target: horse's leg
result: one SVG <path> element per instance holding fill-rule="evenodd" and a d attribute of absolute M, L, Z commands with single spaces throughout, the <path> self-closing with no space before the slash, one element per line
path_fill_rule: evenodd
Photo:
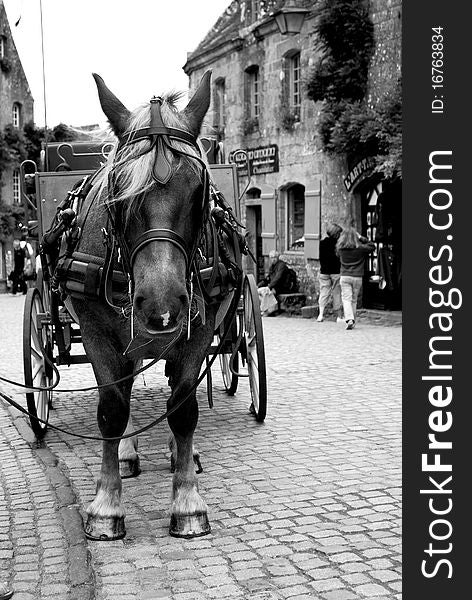
<path fill-rule="evenodd" d="M 177 453 L 177 448 L 174 436 L 171 434 L 168 440 L 168 446 L 171 453 L 170 461 L 171 463 L 171 472 L 174 473 L 175 469 Z M 196 473 L 199 474 L 203 472 L 203 468 L 201 463 L 199 451 L 193 446 L 193 460 L 195 464 L 196 469 Z"/>
<path fill-rule="evenodd" d="M 120 441 L 118 453 L 119 459 L 120 474 L 122 479 L 125 478 L 137 477 L 141 473 L 139 456 L 138 453 L 138 440 L 137 436 L 132 436 Z M 131 416 L 130 415 L 124 435 L 128 435 L 134 431 L 134 428 Z M 134 366 L 135 372 L 143 367 L 143 360 L 139 359 Z"/>
<path fill-rule="evenodd" d="M 194 462 L 193 436 L 198 420 L 198 405 L 196 399 L 196 393 L 194 389 L 188 398 L 180 408 L 168 418 L 169 425 L 173 434 L 176 450 L 173 480 L 170 532 L 171 536 L 189 538 L 205 535 L 211 531 L 207 515 L 207 506 L 199 494 Z M 198 377 L 201 364 L 203 360 L 201 347 L 205 347 L 204 342 L 200 336 L 195 335 L 185 346 L 185 350 L 181 354 L 178 361 L 173 361 L 170 382 L 172 394 L 168 402 L 169 409 L 186 396 Z M 207 331 L 208 345 L 211 341 L 212 333 Z"/>
<path fill-rule="evenodd" d="M 118 454 L 119 456 L 119 466 L 121 478 L 129 478 L 138 476 L 141 473 L 139 456 L 137 451 L 138 447 L 138 440 L 136 436 L 130 437 L 120 441 Z M 133 432 L 134 430 L 131 417 L 130 417 L 124 434 L 127 435 Z"/>
<path fill-rule="evenodd" d="M 119 440 L 103 441 L 102 465 L 95 498 L 86 510 L 88 516 L 85 532 L 89 539 L 107 541 L 124 537 L 125 533 L 124 519 L 125 512 L 121 502 L 121 494 L 122 488 L 118 456 Z M 97 413 L 98 424 L 103 438 L 120 437 L 128 424 L 132 378 L 115 385 L 99 389 L 99 403 Z M 102 384 L 117 380 L 132 373 L 133 363 L 125 358 L 115 350 L 116 343 L 103 335 L 95 344 L 96 336 L 89 340 L 85 329 L 82 334 L 87 353 L 92 364 L 98 383 Z"/>

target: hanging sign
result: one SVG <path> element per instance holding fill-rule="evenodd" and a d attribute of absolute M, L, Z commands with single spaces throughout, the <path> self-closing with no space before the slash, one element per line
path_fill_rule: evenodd
<path fill-rule="evenodd" d="M 275 172 L 279 172 L 279 165 L 278 146 L 274 144 L 266 146 L 232 151 L 229 155 L 228 159 L 237 165 L 238 176 L 248 176 L 248 165 L 249 167 L 249 175 L 255 175 Z"/>
<path fill-rule="evenodd" d="M 373 157 L 365 157 L 356 164 L 349 172 L 344 179 L 344 184 L 347 190 L 347 191 L 351 191 L 353 186 L 359 179 L 362 175 L 373 168 L 375 164 L 375 161 Z"/>

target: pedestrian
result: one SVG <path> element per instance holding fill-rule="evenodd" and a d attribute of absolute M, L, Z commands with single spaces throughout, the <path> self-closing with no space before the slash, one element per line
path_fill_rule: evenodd
<path fill-rule="evenodd" d="M 27 258 L 27 246 L 21 244 L 20 240 L 14 238 L 13 245 L 13 270 L 10 276 L 12 283 L 12 294 L 15 295 L 19 289 L 25 295 L 27 291 L 27 286 L 24 275 L 24 271 Z"/>
<path fill-rule="evenodd" d="M 267 295 L 271 293 L 276 299 L 279 294 L 290 293 L 294 290 L 293 274 L 293 270 L 288 267 L 287 263 L 280 258 L 280 253 L 274 249 L 269 252 L 270 265 L 268 273 L 263 280 L 258 283 L 258 290 L 262 309 L 267 299 Z M 266 314 L 274 315 L 278 312 L 277 307 L 273 310 Z"/>
<path fill-rule="evenodd" d="M 361 288 L 364 271 L 365 260 L 369 253 L 375 248 L 375 244 L 359 234 L 352 226 L 342 230 L 336 245 L 336 250 L 340 259 L 341 266 L 340 273 L 340 280 L 341 294 L 344 311 L 344 316 L 346 323 L 346 329 L 351 330 L 355 327 L 357 300 Z"/>
<path fill-rule="evenodd" d="M 319 277 L 320 289 L 318 302 L 319 304 L 319 313 L 317 321 L 321 323 L 324 319 L 324 312 L 330 296 L 332 297 L 333 310 L 336 316 L 336 322 L 343 322 L 340 283 L 340 261 L 339 257 L 336 253 L 336 244 L 342 229 L 338 224 L 330 224 L 327 228 L 327 235 L 320 241 L 319 250 L 320 270 Z"/>
<path fill-rule="evenodd" d="M 0 583 L 0 600 L 9 600 L 13 595 L 13 590 L 9 589 L 6 583 Z"/>
<path fill-rule="evenodd" d="M 268 273 L 263 280 L 258 283 L 258 288 L 269 287 L 269 289 L 273 290 L 276 295 L 284 293 L 289 293 L 288 288 L 289 284 L 288 279 L 288 274 L 289 266 L 280 257 L 280 253 L 274 249 L 269 252 L 269 258 L 270 264 Z"/>

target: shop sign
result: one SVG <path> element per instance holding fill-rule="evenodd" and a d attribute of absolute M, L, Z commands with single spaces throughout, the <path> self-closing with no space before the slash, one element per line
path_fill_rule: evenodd
<path fill-rule="evenodd" d="M 277 172 L 279 171 L 279 165 L 278 146 L 274 144 L 271 145 L 248 149 L 232 151 L 229 155 L 228 159 L 237 165 L 238 175 L 242 177 L 248 175 L 248 164 L 249 166 L 249 175 L 256 175 Z"/>
<path fill-rule="evenodd" d="M 344 179 L 344 183 L 347 191 L 351 191 L 353 186 L 359 179 L 362 175 L 373 168 L 375 164 L 375 161 L 373 157 L 366 157 L 361 160 L 352 168 Z"/>

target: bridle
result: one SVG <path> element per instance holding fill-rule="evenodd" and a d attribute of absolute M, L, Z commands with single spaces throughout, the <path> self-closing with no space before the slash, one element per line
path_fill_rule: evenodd
<path fill-rule="evenodd" d="M 187 285 L 191 282 L 192 275 L 196 268 L 194 264 L 197 250 L 198 237 L 191 248 L 180 234 L 168 228 L 155 228 L 147 230 L 138 237 L 130 247 L 123 237 L 124 227 L 114 198 L 115 186 L 115 170 L 122 163 L 116 160 L 119 151 L 126 146 L 145 140 L 150 140 L 150 147 L 142 154 L 155 150 L 155 158 L 152 170 L 153 179 L 160 185 L 166 185 L 172 177 L 173 171 L 171 161 L 168 157 L 168 152 L 188 157 L 197 161 L 202 167 L 202 212 L 208 204 L 210 186 L 207 165 L 201 156 L 201 152 L 197 142 L 197 138 L 187 131 L 179 128 L 164 125 L 161 113 L 162 97 L 153 97 L 150 102 L 151 106 L 151 117 L 149 127 L 138 129 L 127 133 L 120 138 L 115 155 L 115 160 L 109 172 L 108 181 L 108 196 L 105 203 L 109 217 L 111 238 L 108 244 L 109 248 L 108 255 L 105 259 L 105 272 L 109 271 L 106 261 L 113 262 L 113 255 L 117 245 L 123 260 L 123 265 L 129 280 L 131 290 L 134 289 L 133 272 L 133 266 L 139 252 L 150 243 L 159 242 L 169 243 L 178 248 L 183 255 L 185 260 Z M 172 139 L 192 146 L 197 152 L 197 156 L 176 148 L 172 145 Z"/>

